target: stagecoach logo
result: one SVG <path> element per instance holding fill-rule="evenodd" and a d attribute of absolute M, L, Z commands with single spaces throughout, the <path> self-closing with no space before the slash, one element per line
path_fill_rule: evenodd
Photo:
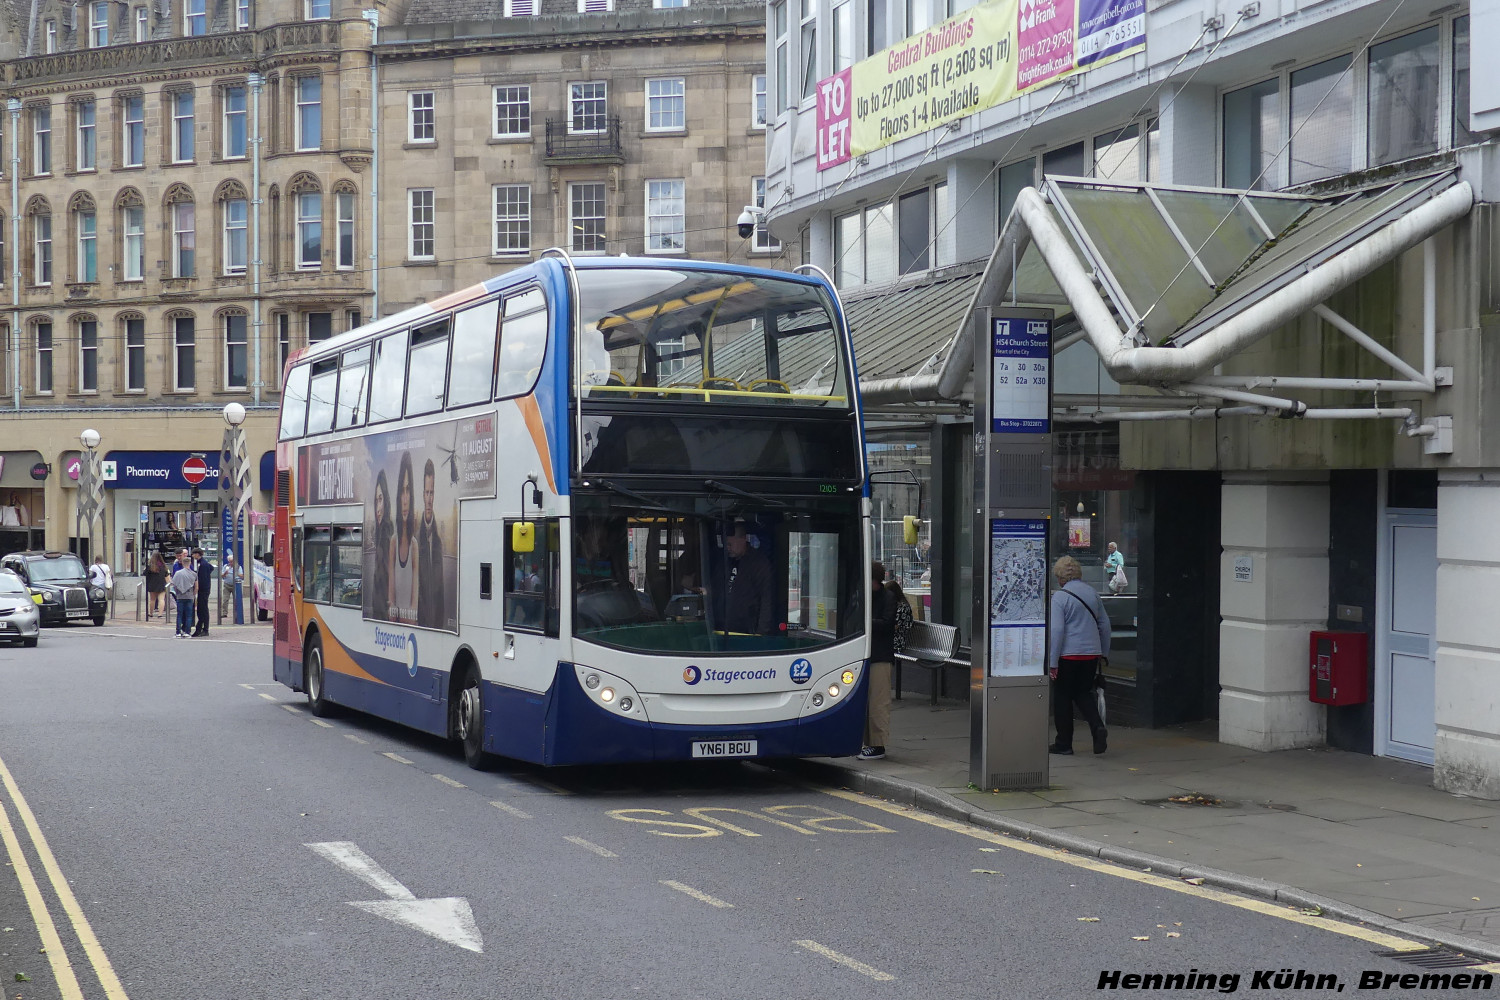
<path fill-rule="evenodd" d="M 683 680 L 689 686 L 698 684 L 701 678 L 701 671 L 697 666 L 689 665 L 683 670 Z"/>
<path fill-rule="evenodd" d="M 388 652 L 402 651 L 407 659 L 407 672 L 412 678 L 418 674 L 418 649 L 417 638 L 414 632 L 405 635 L 384 630 L 376 626 L 374 639 L 376 646 Z"/>
<path fill-rule="evenodd" d="M 790 677 L 792 681 L 798 684 L 803 684 L 808 682 L 812 676 L 812 666 L 809 660 L 804 658 L 800 658 L 792 663 L 790 670 Z"/>
<path fill-rule="evenodd" d="M 712 683 L 730 684 L 739 681 L 775 680 L 778 671 L 774 668 L 725 670 L 711 667 L 701 671 L 698 667 L 690 665 L 683 670 L 683 681 L 690 686 L 698 684 L 700 680 Z"/>

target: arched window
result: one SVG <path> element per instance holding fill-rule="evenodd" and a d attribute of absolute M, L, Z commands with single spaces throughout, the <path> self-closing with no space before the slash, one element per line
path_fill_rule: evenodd
<path fill-rule="evenodd" d="M 54 357 L 53 325 L 50 319 L 38 319 L 32 323 L 31 328 L 34 358 L 33 373 L 33 391 L 37 394 L 51 395 L 53 391 Z"/>
<path fill-rule="evenodd" d="M 166 315 L 167 332 L 172 348 L 173 389 L 179 392 L 190 392 L 196 390 L 196 333 L 195 318 L 192 313 L 184 311 L 173 311 Z"/>
<path fill-rule="evenodd" d="M 146 348 L 145 317 L 137 313 L 125 313 L 118 316 L 122 349 L 121 364 L 125 392 L 144 392 L 146 388 Z"/>
<path fill-rule="evenodd" d="M 243 309 L 224 309 L 216 316 L 222 352 L 221 383 L 223 389 L 232 391 L 249 389 L 249 338 L 248 317 Z"/>
<path fill-rule="evenodd" d="M 120 239 L 121 281 L 143 281 L 145 268 L 145 234 L 144 201 L 139 191 L 128 186 L 116 197 L 116 211 L 119 222 Z"/>
<path fill-rule="evenodd" d="M 94 200 L 88 192 L 81 191 L 74 194 L 69 202 L 69 216 L 75 250 L 73 257 L 73 281 L 80 283 L 93 283 L 98 281 L 98 233 L 97 210 Z"/>
<path fill-rule="evenodd" d="M 284 258 L 280 189 L 275 183 L 268 188 L 267 199 L 271 229 L 269 270 L 272 274 L 281 272 Z"/>
<path fill-rule="evenodd" d="M 294 259 L 297 270 L 321 270 L 323 254 L 323 198 L 320 184 L 315 176 L 305 171 L 294 176 L 287 186 L 291 195 L 296 245 Z"/>
<path fill-rule="evenodd" d="M 249 257 L 248 236 L 249 214 L 248 209 L 249 201 L 246 189 L 237 181 L 229 180 L 220 184 L 213 195 L 219 217 L 219 227 L 222 235 L 220 248 L 221 260 L 220 273 L 226 275 L 243 275 L 246 271 Z"/>
<path fill-rule="evenodd" d="M 71 326 L 76 338 L 77 347 L 76 376 L 76 391 L 82 394 L 93 394 L 99 392 L 99 352 L 100 342 L 98 321 L 96 316 L 89 314 L 78 314 L 71 319 Z"/>
<path fill-rule="evenodd" d="M 340 180 L 333 185 L 336 229 L 336 268 L 342 270 L 353 270 L 356 266 L 356 218 L 357 190 L 352 182 L 345 180 Z"/>
<path fill-rule="evenodd" d="M 178 182 L 169 187 L 164 198 L 164 208 L 170 225 L 168 255 L 171 265 L 171 278 L 193 278 L 196 274 L 196 222 L 194 198 L 190 188 Z"/>
<path fill-rule="evenodd" d="M 43 196 L 34 196 L 26 205 L 26 216 L 31 238 L 32 266 L 32 284 L 39 286 L 51 286 L 53 278 L 53 244 L 52 215 L 49 202 Z"/>

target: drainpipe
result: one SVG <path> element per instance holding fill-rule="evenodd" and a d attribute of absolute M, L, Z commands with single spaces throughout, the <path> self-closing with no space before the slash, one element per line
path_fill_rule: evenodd
<path fill-rule="evenodd" d="M 258 406 L 262 403 L 263 385 L 262 352 L 263 319 L 262 286 L 261 211 L 262 202 L 261 187 L 262 132 L 260 121 L 260 102 L 264 79 L 258 72 L 249 74 L 248 81 L 252 97 L 253 148 L 251 205 L 252 221 L 252 264 L 253 340 L 253 403 Z M 280 372 L 276 380 L 280 388 Z"/>
<path fill-rule="evenodd" d="M 377 49 L 380 13 L 378 9 L 364 9 L 361 14 L 371 27 L 370 106 L 371 162 L 370 203 L 370 250 L 369 254 L 372 295 L 370 321 L 380 318 L 378 245 L 379 224 L 379 106 L 378 58 Z"/>
<path fill-rule="evenodd" d="M 14 409 L 20 411 L 22 402 L 20 358 L 21 345 L 20 328 L 20 290 L 21 278 L 19 180 L 19 122 L 22 106 L 20 99 L 11 98 L 6 102 L 10 120 L 11 154 L 10 160 L 11 193 L 12 303 L 11 342 L 13 400 Z"/>

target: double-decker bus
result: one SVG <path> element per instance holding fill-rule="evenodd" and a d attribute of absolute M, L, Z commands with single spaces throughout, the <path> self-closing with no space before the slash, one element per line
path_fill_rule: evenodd
<path fill-rule="evenodd" d="M 461 742 L 468 764 L 482 768 L 496 755 L 549 765 L 704 758 L 845 755 L 860 749 L 866 703 L 869 507 L 862 424 L 850 341 L 835 291 L 822 276 L 691 261 L 570 257 L 559 251 L 487 282 L 311 346 L 288 362 L 277 446 L 274 677 L 305 695 L 315 715 L 342 705 Z"/>

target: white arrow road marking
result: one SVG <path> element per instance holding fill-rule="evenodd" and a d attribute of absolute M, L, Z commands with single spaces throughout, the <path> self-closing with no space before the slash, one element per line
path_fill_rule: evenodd
<path fill-rule="evenodd" d="M 476 953 L 483 953 L 483 942 L 467 899 L 460 897 L 420 899 L 352 842 L 325 842 L 305 844 L 309 849 L 352 874 L 388 897 L 384 900 L 349 902 L 352 906 L 419 931 L 431 937 Z"/>

